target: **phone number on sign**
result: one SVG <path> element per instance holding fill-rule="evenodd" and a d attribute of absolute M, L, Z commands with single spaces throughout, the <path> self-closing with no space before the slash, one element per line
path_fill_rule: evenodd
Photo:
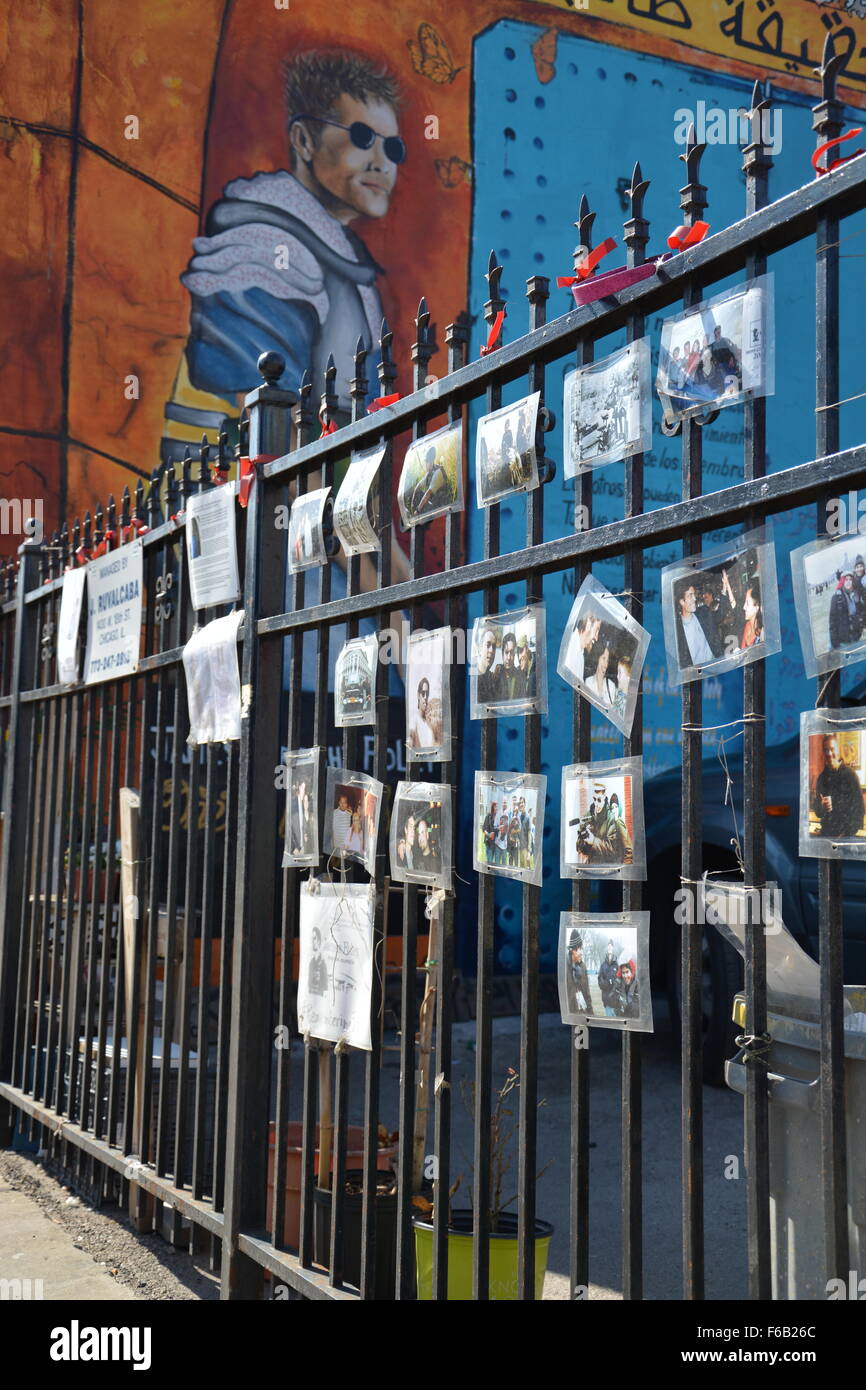
<path fill-rule="evenodd" d="M 111 670 L 121 666 L 130 666 L 134 660 L 131 650 L 121 652 L 116 652 L 104 657 L 94 658 L 90 666 L 91 674 L 98 673 Z"/>

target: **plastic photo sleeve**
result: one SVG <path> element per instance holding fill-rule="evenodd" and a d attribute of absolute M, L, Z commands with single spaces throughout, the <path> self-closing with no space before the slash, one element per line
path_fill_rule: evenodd
<path fill-rule="evenodd" d="M 67 684 L 78 681 L 80 665 L 80 648 L 79 637 L 87 572 L 84 566 L 64 572 L 57 636 L 57 678 L 59 683 Z"/>
<path fill-rule="evenodd" d="M 708 300 L 665 321 L 662 328 L 656 387 L 668 423 L 713 409 L 739 404 L 745 400 L 774 393 L 774 341 L 773 278 L 772 272 Z"/>
<path fill-rule="evenodd" d="M 335 670 L 335 723 L 338 728 L 362 724 L 373 724 L 375 720 L 375 679 L 379 648 L 376 634 L 351 639 L 344 644 L 337 658 Z"/>
<path fill-rule="evenodd" d="M 801 718 L 799 838 L 799 851 L 802 856 L 825 858 L 866 859 L 866 808 L 863 801 L 866 784 L 866 707 L 850 707 L 843 709 L 824 709 L 802 712 Z"/>
<path fill-rule="evenodd" d="M 626 458 L 652 447 L 651 354 L 649 338 L 642 338 L 598 362 L 574 370 L 566 375 L 564 387 L 565 452 L 564 477 L 574 477 L 597 467 Z"/>
<path fill-rule="evenodd" d="M 476 619 L 471 633 L 470 668 L 470 717 L 476 719 L 498 716 L 547 713 L 547 672 L 544 604 L 537 604 L 517 610 Z"/>
<path fill-rule="evenodd" d="M 547 778 L 543 775 L 510 772 L 476 771 L 473 834 L 473 864 L 477 872 L 501 875 L 540 885 L 542 874 L 542 842 Z"/>
<path fill-rule="evenodd" d="M 663 622 L 670 683 L 676 685 L 735 668 L 781 651 L 781 637 L 774 547 L 763 528 L 742 536 L 727 548 L 708 552 L 666 566 L 660 572 Z"/>
<path fill-rule="evenodd" d="M 333 507 L 333 520 L 334 530 L 347 556 L 381 550 L 381 542 L 376 532 L 374 506 L 378 474 L 386 448 L 382 446 L 356 456 L 352 459 Z"/>
<path fill-rule="evenodd" d="M 299 923 L 300 936 L 297 1008 L 299 1033 L 336 1043 L 342 1042 L 362 1050 L 371 1051 L 371 1013 L 375 895 L 372 885 L 333 883 L 312 879 L 301 883 Z"/>
<path fill-rule="evenodd" d="M 191 496 L 185 502 L 186 521 L 185 526 L 191 600 L 195 609 L 236 602 L 240 596 L 236 533 L 236 504 L 234 486 L 225 484 Z"/>
<path fill-rule="evenodd" d="M 448 762 L 451 757 L 451 665 L 454 633 L 449 626 L 429 631 L 420 631 L 409 635 L 405 686 L 406 694 L 406 753 L 408 762 Z"/>
<path fill-rule="evenodd" d="M 462 452 L 462 427 L 460 423 L 448 425 L 412 443 L 406 451 L 397 492 L 403 526 L 410 527 L 442 514 L 463 509 Z"/>
<path fill-rule="evenodd" d="M 293 573 L 319 566 L 324 566 L 327 562 L 326 542 L 324 536 L 324 523 L 330 488 L 326 487 L 296 497 L 291 508 L 289 524 L 288 555 L 288 572 Z"/>
<path fill-rule="evenodd" d="M 562 787 L 560 873 L 562 878 L 613 878 L 643 881 L 646 876 L 646 857 L 643 808 L 642 757 L 571 765 L 562 769 Z"/>
<path fill-rule="evenodd" d="M 558 951 L 558 980 L 561 1016 L 564 1023 L 642 1032 L 653 1032 L 649 950 L 650 915 L 649 911 L 602 914 L 561 912 Z"/>
<path fill-rule="evenodd" d="M 837 540 L 822 538 L 810 542 L 792 552 L 790 556 L 795 606 L 806 674 L 813 677 L 866 659 L 866 537 L 847 535 Z"/>
<path fill-rule="evenodd" d="M 557 666 L 558 674 L 603 714 L 622 733 L 628 735 L 631 730 L 639 686 L 650 635 L 603 585 L 590 574 L 585 579 L 575 599 L 562 637 Z"/>
<path fill-rule="evenodd" d="M 397 882 L 425 884 L 451 891 L 453 867 L 452 817 L 452 790 L 448 785 L 401 781 L 397 785 L 390 822 L 390 858 L 392 878 Z"/>
<path fill-rule="evenodd" d="M 352 859 L 362 864 L 370 874 L 374 873 L 379 820 L 383 791 L 382 784 L 367 775 L 329 766 L 327 770 L 324 815 L 324 853 L 339 860 Z"/>
<path fill-rule="evenodd" d="M 237 610 L 195 630 L 182 652 L 186 680 L 190 730 L 187 741 L 192 745 L 227 742 L 241 739 L 241 696 L 237 634 L 244 610 Z"/>
<path fill-rule="evenodd" d="M 507 494 L 534 489 L 539 483 L 535 442 L 540 392 L 535 392 L 517 402 L 483 416 L 478 422 L 476 436 L 476 493 L 478 506 L 487 507 Z"/>
<path fill-rule="evenodd" d="M 321 748 L 289 750 L 284 756 L 286 767 L 286 792 L 285 837 L 282 864 L 283 868 L 317 865 L 319 861 L 319 825 L 320 815 L 319 774 Z"/>

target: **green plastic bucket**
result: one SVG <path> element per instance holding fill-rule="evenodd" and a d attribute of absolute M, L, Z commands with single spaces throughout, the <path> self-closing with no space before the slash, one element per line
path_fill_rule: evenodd
<path fill-rule="evenodd" d="M 489 1275 L 489 1298 L 493 1301 L 516 1301 L 518 1297 L 518 1223 L 516 1214 L 509 1212 L 500 1214 L 497 1232 L 490 1235 Z M 447 1297 L 450 1302 L 472 1300 L 473 1214 L 469 1211 L 455 1211 L 448 1229 L 448 1272 Z M 432 1300 L 433 1238 L 433 1222 L 414 1218 L 417 1291 L 418 1300 Z M 535 1224 L 535 1299 L 541 1301 L 553 1225 L 538 1219 Z"/>

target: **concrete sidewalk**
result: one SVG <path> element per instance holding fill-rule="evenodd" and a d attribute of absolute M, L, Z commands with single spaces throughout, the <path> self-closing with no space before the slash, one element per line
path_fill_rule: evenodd
<path fill-rule="evenodd" d="M 139 1295 L 121 1284 L 103 1267 L 95 1263 L 92 1257 L 73 1243 L 70 1233 L 57 1219 L 47 1216 L 35 1201 L 0 1177 L 0 1299 L 41 1297 L 46 1300 L 101 1301 L 138 1301 Z"/>

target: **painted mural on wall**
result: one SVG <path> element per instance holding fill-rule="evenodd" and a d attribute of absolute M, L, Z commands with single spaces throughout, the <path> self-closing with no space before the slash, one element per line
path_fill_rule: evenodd
<path fill-rule="evenodd" d="M 368 348 L 369 395 L 378 395 L 376 345 L 383 315 L 393 331 L 399 391 L 409 391 L 414 317 L 422 294 L 430 305 L 435 344 L 430 373 L 445 371 L 444 328 L 468 309 L 473 358 L 484 341 L 487 257 L 493 247 L 503 267 L 507 340 L 527 331 L 526 277 L 569 274 L 581 192 L 596 213 L 595 240 L 621 236 L 634 160 L 652 181 L 647 204 L 656 249 L 678 223 L 683 131 L 693 118 L 708 147 L 703 166 L 713 230 L 744 215 L 739 116 L 756 77 L 771 76 L 775 100 L 773 197 L 811 180 L 813 67 L 830 32 L 845 60 L 839 93 L 855 111 L 866 103 L 866 0 L 537 0 L 475 0 L 460 6 L 434 0 L 315 6 L 311 0 L 200 0 L 155 6 L 147 0 L 111 7 L 106 0 L 13 0 L 0 50 L 0 202 L 5 230 L 0 269 L 6 300 L 21 309 L 0 319 L 0 470 L 5 498 L 42 501 L 46 530 L 148 477 L 156 464 L 238 417 L 243 393 L 257 384 L 259 352 L 274 348 L 286 359 L 289 386 L 309 370 L 317 398 L 328 353 L 334 353 L 341 418 L 348 411 L 352 355 L 359 340 Z M 791 256 L 777 271 L 777 338 L 801 350 L 788 354 L 769 408 L 773 470 L 807 458 L 814 438 L 811 287 L 807 264 Z M 675 556 L 662 549 L 647 553 L 644 623 L 654 632 L 645 670 L 646 776 L 679 760 L 679 701 L 667 683 L 658 606 L 658 571 Z M 793 734 L 797 709 L 813 700 L 799 658 L 786 565 L 781 563 L 781 600 L 790 631 L 777 658 L 768 735 L 774 741 Z M 730 408 L 704 431 L 704 485 L 718 488 L 742 475 L 742 413 Z M 679 445 L 662 434 L 657 408 L 645 485 L 648 510 L 680 498 Z M 558 474 L 545 490 L 545 534 L 559 536 L 576 525 L 574 481 L 563 479 L 561 435 L 547 436 Z M 622 464 L 593 474 L 593 515 L 600 523 L 622 515 Z M 571 757 L 554 732 L 568 726 L 571 691 L 551 681 L 548 776 Z M 704 682 L 705 723 L 723 723 L 740 694 L 735 675 Z M 549 631 L 560 631 L 571 604 L 570 575 L 554 575 L 545 584 Z M 522 545 L 524 503 L 510 498 L 502 508 L 502 547 Z M 482 523 L 469 470 L 465 538 L 471 558 L 481 554 Z M 859 280 L 843 292 L 843 334 L 862 323 L 866 305 Z M 809 519 L 795 516 L 776 526 L 779 554 L 802 541 Z M 856 354 L 843 352 L 841 396 L 862 391 Z M 843 445 L 864 438 L 862 401 L 842 417 Z M 561 417 L 563 362 L 547 372 L 547 398 Z M 616 732 L 598 722 L 595 757 L 607 757 Z M 549 318 L 572 308 L 567 290 L 552 290 Z M 612 563 L 598 577 L 622 587 L 622 568 Z M 13 551 L 21 539 L 7 527 L 0 553 Z M 623 344 L 614 334 L 597 346 L 599 357 Z M 662 319 L 647 324 L 656 356 Z M 499 962 L 508 968 L 507 922 Z"/>

